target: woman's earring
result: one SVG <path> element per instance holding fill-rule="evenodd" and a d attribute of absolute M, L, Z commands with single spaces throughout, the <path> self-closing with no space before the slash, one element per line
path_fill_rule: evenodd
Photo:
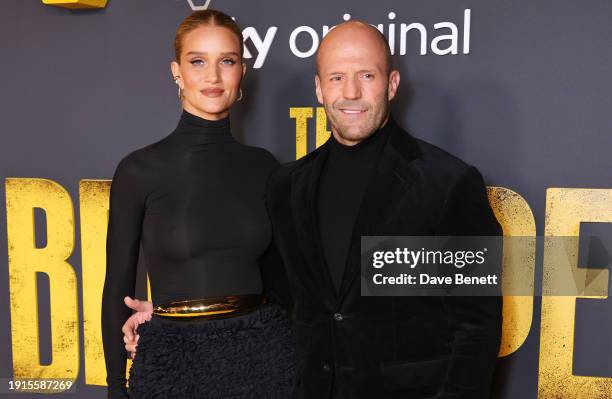
<path fill-rule="evenodd" d="M 241 101 L 243 97 L 243 92 L 241 87 L 239 90 L 239 95 L 236 101 Z"/>
<path fill-rule="evenodd" d="M 178 88 L 178 98 L 181 99 L 182 99 L 182 90 L 178 82 L 179 77 L 177 76 L 175 76 L 174 79 L 175 84 L 177 84 Z"/>

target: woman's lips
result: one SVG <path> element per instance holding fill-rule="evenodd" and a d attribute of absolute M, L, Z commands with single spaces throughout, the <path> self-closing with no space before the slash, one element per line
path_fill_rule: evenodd
<path fill-rule="evenodd" d="M 208 89 L 204 89 L 200 92 L 204 95 L 208 97 L 218 97 L 222 95 L 224 91 L 223 89 L 219 88 L 206 88 Z"/>

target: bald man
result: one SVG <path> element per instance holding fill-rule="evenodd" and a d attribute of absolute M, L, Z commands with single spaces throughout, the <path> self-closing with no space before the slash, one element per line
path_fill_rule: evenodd
<path fill-rule="evenodd" d="M 292 312 L 300 359 L 298 391 L 300 398 L 317 399 L 465 398 L 473 399 L 488 398 L 501 335 L 501 297 L 361 297 L 360 292 L 360 236 L 470 235 L 479 236 L 500 235 L 501 230 L 489 206 L 483 179 L 476 169 L 436 147 L 413 137 L 400 128 L 390 115 L 389 106 L 398 89 L 401 74 L 392 68 L 390 51 L 383 35 L 366 23 L 353 21 L 339 25 L 324 38 L 317 53 L 316 94 L 330 121 L 332 135 L 324 145 L 299 160 L 281 167 L 271 176 L 268 193 L 268 209 L 272 222 L 275 242 L 286 269 L 292 301 Z"/>
<path fill-rule="evenodd" d="M 267 294 L 290 307 L 300 357 L 297 396 L 304 399 L 392 399 L 396 398 L 481 399 L 488 398 L 501 335 L 501 297 L 364 297 L 360 296 L 360 236 L 500 235 L 501 230 L 489 206 L 484 182 L 476 169 L 436 147 L 413 137 L 400 128 L 390 115 L 389 106 L 399 87 L 400 73 L 392 68 L 389 48 L 383 36 L 367 23 L 353 21 L 336 26 L 323 40 L 317 54 L 316 95 L 325 108 L 333 134 L 324 145 L 299 160 L 280 167 L 270 178 L 267 196 L 268 211 L 272 222 L 275 247 L 282 260 L 277 269 L 267 267 L 262 273 Z M 150 303 L 128 301 L 128 306 L 144 312 L 134 314 L 124 326 L 128 350 L 135 351 L 134 329 L 150 312 Z"/>

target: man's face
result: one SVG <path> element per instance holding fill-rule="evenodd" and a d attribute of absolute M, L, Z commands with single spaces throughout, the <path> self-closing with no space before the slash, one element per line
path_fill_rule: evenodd
<path fill-rule="evenodd" d="M 353 145 L 368 137 L 383 125 L 388 120 L 389 102 L 394 96 L 399 82 L 399 75 L 397 71 L 388 72 L 386 49 L 377 34 L 366 27 L 360 26 L 341 25 L 330 32 L 320 47 L 318 57 L 318 73 L 315 79 L 317 98 L 324 106 L 332 127 L 332 132 L 337 140 L 346 145 Z"/>

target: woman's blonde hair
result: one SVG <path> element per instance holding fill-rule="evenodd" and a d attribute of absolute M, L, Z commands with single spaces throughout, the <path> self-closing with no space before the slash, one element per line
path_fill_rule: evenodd
<path fill-rule="evenodd" d="M 195 11 L 184 19 L 180 24 L 177 30 L 175 38 L 175 58 L 177 62 L 180 62 L 180 57 L 182 50 L 182 44 L 184 36 L 198 27 L 204 25 L 218 26 L 228 28 L 236 37 L 240 44 L 240 57 L 242 58 L 244 50 L 243 37 L 241 30 L 234 20 L 231 17 L 224 13 L 216 10 L 209 9 L 207 10 Z"/>

